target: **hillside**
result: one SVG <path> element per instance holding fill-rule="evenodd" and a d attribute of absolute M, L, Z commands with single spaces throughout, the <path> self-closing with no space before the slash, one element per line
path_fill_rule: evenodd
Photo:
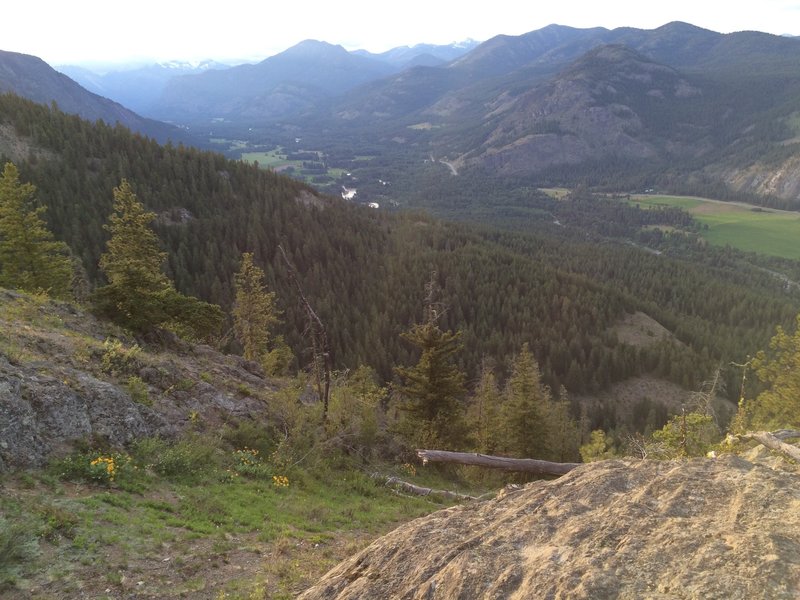
<path fill-rule="evenodd" d="M 165 124 L 142 117 L 121 105 L 84 89 L 70 78 L 56 71 L 39 58 L 14 52 L 0 51 L 0 93 L 13 93 L 41 104 L 48 105 L 55 102 L 62 111 L 80 116 L 85 119 L 92 121 L 102 120 L 112 126 L 118 123 L 132 130 L 165 142 L 171 139 L 177 141 L 184 138 L 180 130 Z"/>
<path fill-rule="evenodd" d="M 0 289 L 0 593 L 10 600 L 109 596 L 162 597 L 178 594 L 199 598 L 269 596 L 302 598 L 427 597 L 433 587 L 443 598 L 476 597 L 476 590 L 486 589 L 486 597 L 524 597 L 547 590 L 579 598 L 657 594 L 661 597 L 746 598 L 791 598 L 799 577 L 796 558 L 800 545 L 798 470 L 761 450 L 747 455 L 673 462 L 618 460 L 583 465 L 560 479 L 507 487 L 489 501 L 473 501 L 424 516 L 441 507 L 434 499 L 405 497 L 382 485 L 383 477 L 365 474 L 363 459 L 349 456 L 360 425 L 342 418 L 370 394 L 386 392 L 343 375 L 336 381 L 337 415 L 324 427 L 300 380 L 265 377 L 258 364 L 166 336 L 161 343 L 140 345 L 113 325 L 98 321 L 74 305 Z M 421 485 L 465 489 L 452 475 L 440 479 L 421 466 L 386 463 L 373 454 L 369 467 Z"/>
<path fill-rule="evenodd" d="M 583 466 L 554 481 L 531 483 L 520 489 L 509 489 L 491 501 L 447 509 L 404 525 L 333 569 L 318 583 L 299 597 L 305 600 L 322 600 L 366 598 L 573 598 L 578 599 L 617 598 L 795 599 L 800 579 L 799 475 L 795 466 L 774 466 L 727 455 L 716 460 L 696 459 L 688 462 L 606 461 Z"/>
<path fill-rule="evenodd" d="M 252 596 L 295 597 L 310 586 L 303 598 L 427 597 L 432 586 L 441 597 L 476 597 L 475 590 L 487 588 L 487 597 L 527 597 L 544 589 L 578 598 L 655 593 L 669 599 L 688 590 L 697 597 L 714 598 L 791 597 L 798 579 L 796 556 L 800 546 L 797 469 L 761 451 L 748 457 L 668 462 L 629 460 L 604 461 L 581 466 L 560 479 L 507 487 L 489 501 L 472 501 L 425 516 L 443 506 L 433 498 L 406 497 L 383 485 L 384 473 L 425 486 L 455 488 L 477 496 L 484 491 L 451 475 L 438 476 L 421 466 L 387 462 L 377 448 L 392 446 L 385 435 L 363 430 L 361 403 L 387 391 L 347 373 L 336 377 L 332 418 L 321 424 L 318 404 L 309 401 L 304 378 L 267 378 L 257 364 L 167 336 L 158 343 L 138 343 L 116 327 L 97 320 L 75 305 L 0 289 L 0 593 L 11 600 L 102 596 L 165 597 L 176 594 L 202 599 Z"/>
<path fill-rule="evenodd" d="M 440 505 L 421 499 L 404 499 L 373 481 L 339 448 L 341 432 L 321 426 L 316 405 L 304 404 L 306 379 L 266 377 L 258 364 L 168 336 L 157 343 L 138 342 L 108 322 L 99 321 L 75 305 L 0 289 L 0 596 L 9 600 L 83 599 L 110 595 L 163 598 L 176 594 L 211 600 L 224 595 L 287 597 L 296 595 L 337 562 L 401 521 L 432 511 Z M 334 395 L 349 394 L 344 379 L 337 379 Z M 388 473 L 399 472 L 394 464 L 374 464 Z"/>
<path fill-rule="evenodd" d="M 115 448 L 127 447 L 137 440 L 152 437 L 175 438 L 192 428 L 190 413 L 203 414 L 204 427 L 211 429 L 243 419 L 267 420 L 268 408 L 267 397 L 277 389 L 275 382 L 266 379 L 261 368 L 234 356 L 225 356 L 208 347 L 194 346 L 175 340 L 172 350 L 154 347 L 143 351 L 136 341 L 108 323 L 98 321 L 73 305 L 49 301 L 0 289 L 0 324 L 4 333 L 0 337 L 0 463 L 0 471 L 40 468 L 73 449 L 75 444 L 89 440 Z M 130 385 L 130 377 L 136 377 L 141 384 L 135 390 Z"/>
<path fill-rule="evenodd" d="M 306 293 L 328 329 L 334 368 L 373 367 L 384 381 L 392 380 L 396 366 L 414 363 L 415 351 L 399 336 L 422 317 L 425 286 L 435 271 L 445 310 L 441 328 L 463 331 L 464 348 L 457 360 L 471 382 L 476 381 L 482 362 L 491 357 L 501 378 L 508 376 L 514 357 L 527 342 L 541 366 L 543 381 L 555 391 L 564 386 L 570 394 L 592 394 L 633 377 L 652 373 L 691 391 L 710 375 L 717 363 L 737 362 L 766 344 L 776 324 L 789 324 L 798 310 L 797 293 L 771 272 L 787 265 L 753 264 L 751 257 L 700 247 L 689 237 L 657 242 L 652 225 L 688 226 L 688 216 L 677 211 L 654 211 L 591 199 L 553 200 L 540 195 L 525 196 L 523 208 L 504 209 L 522 229 L 512 232 L 441 222 L 420 214 L 391 214 L 324 197 L 294 180 L 213 154 L 186 148 L 162 147 L 124 131 L 91 124 L 9 96 L 0 97 L 0 154 L 18 161 L 22 177 L 36 185 L 51 229 L 81 260 L 89 287 L 104 283 L 96 265 L 107 238 L 102 226 L 110 211 L 113 188 L 126 177 L 144 204 L 159 215 L 155 228 L 168 255 L 166 270 L 180 291 L 231 309 L 234 277 L 242 252 L 251 251 L 266 275 L 267 288 L 275 291 L 282 322 L 274 334 L 282 335 L 294 352 L 293 368 L 304 368 L 311 359 L 304 333 L 306 317 L 277 246 L 283 245 Z M 658 344 L 637 347 L 623 342 L 612 333 L 615 322 L 638 310 L 662 324 L 674 336 Z M 608 415 L 593 412 L 587 416 L 594 427 L 607 422 Z M 636 246 L 662 242 L 665 250 L 655 253 Z M 737 371 L 726 372 L 730 390 L 736 390 Z M 478 190 L 494 182 L 474 180 Z M 459 211 L 467 212 L 456 189 Z M 486 202 L 500 192 L 487 189 Z M 471 186 L 472 180 L 460 176 L 457 180 Z"/>
<path fill-rule="evenodd" d="M 633 192 L 649 189 L 749 201 L 780 208 L 796 208 L 800 180 L 795 169 L 798 153 L 797 101 L 800 96 L 800 39 L 753 32 L 719 33 L 675 21 L 654 29 L 580 29 L 553 25 L 518 36 L 500 35 L 475 46 L 415 46 L 373 55 L 314 40 L 305 41 L 257 64 L 174 77 L 175 70 L 159 68 L 84 80 L 148 110 L 148 115 L 180 125 L 182 129 L 169 130 L 126 113 L 118 106 L 87 107 L 99 98 L 81 100 L 84 117 L 122 123 L 159 139 L 196 137 L 194 143 L 226 147 L 231 158 L 303 144 L 301 154 L 318 156 L 321 170 L 309 179 L 333 189 L 359 181 L 392 181 L 397 173 L 414 181 L 426 159 L 443 159 L 458 172 L 468 169 L 518 181 L 521 186 L 573 186 L 580 183 L 608 192 Z M 59 87 L 58 103 L 71 113 L 77 92 L 40 74 L 42 65 L 27 65 L 37 84 L 28 89 L 17 80 L 11 88 L 40 102 L 49 102 L 56 92 L 42 95 L 41 90 Z M 410 197 L 395 191 L 388 201 L 406 204 Z"/>
<path fill-rule="evenodd" d="M 413 46 L 399 46 L 378 54 L 362 50 L 357 50 L 352 53 L 381 60 L 400 68 L 407 68 L 413 66 L 435 66 L 450 62 L 462 56 L 477 46 L 480 42 L 471 39 L 461 42 L 444 45 L 439 45 L 420 43 Z"/>
<path fill-rule="evenodd" d="M 681 101 L 688 103 L 703 93 L 674 70 L 651 61 L 624 46 L 603 46 L 591 51 L 574 63 L 556 80 L 517 95 L 503 93 L 486 106 L 490 116 L 482 125 L 487 137 L 481 147 L 472 149 L 456 163 L 481 166 L 506 175 L 531 176 L 557 165 L 576 165 L 589 162 L 616 161 L 631 163 L 669 158 L 664 154 L 665 138 L 671 141 L 671 155 L 698 154 L 707 143 L 708 135 L 699 124 L 672 119 L 672 104 Z M 691 130 L 692 136 L 681 144 L 677 142 L 683 129 Z"/>

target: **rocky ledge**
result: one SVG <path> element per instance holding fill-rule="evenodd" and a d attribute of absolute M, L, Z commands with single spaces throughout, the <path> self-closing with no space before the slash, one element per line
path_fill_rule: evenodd
<path fill-rule="evenodd" d="M 446 509 L 404 525 L 330 571 L 318 584 L 301 595 L 302 600 L 387 598 L 404 599 L 529 599 L 666 598 L 736 600 L 799 598 L 800 590 L 800 476 L 795 467 L 725 455 L 721 458 L 673 462 L 618 460 L 587 464 L 556 480 L 533 483 L 520 489 L 503 492 L 493 500 Z"/>

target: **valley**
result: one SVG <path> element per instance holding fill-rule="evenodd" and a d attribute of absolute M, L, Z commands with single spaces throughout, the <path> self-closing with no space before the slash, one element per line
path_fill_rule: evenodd
<path fill-rule="evenodd" d="M 310 38 L 254 63 L 176 62 L 98 73 L 69 65 L 56 70 L 34 56 L 0 51 L 0 573 L 0 595 L 11 598 L 102 597 L 291 598 L 305 590 L 328 569 L 396 525 L 464 500 L 446 494 L 411 495 L 413 486 L 455 491 L 474 499 L 451 514 L 504 504 L 535 476 L 418 463 L 417 448 L 589 463 L 580 473 L 671 481 L 689 457 L 746 452 L 748 431 L 800 428 L 796 374 L 800 351 L 800 39 L 746 31 L 723 34 L 675 20 L 654 29 L 553 26 L 464 44 L 412 46 L 373 54 Z M 735 457 L 690 471 L 735 479 L 761 470 Z M 366 585 L 358 563 L 347 581 Z"/>

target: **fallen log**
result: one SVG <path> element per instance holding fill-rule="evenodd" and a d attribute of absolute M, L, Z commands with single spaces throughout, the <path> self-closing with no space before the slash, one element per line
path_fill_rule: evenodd
<path fill-rule="evenodd" d="M 419 496 L 439 496 L 448 499 L 463 501 L 474 501 L 481 500 L 494 495 L 494 492 L 477 497 L 472 495 L 455 492 L 448 490 L 442 490 L 416 485 L 393 476 L 388 476 L 377 473 L 373 473 L 369 475 L 374 479 L 378 479 L 383 480 L 386 487 L 390 487 L 396 491 Z"/>
<path fill-rule="evenodd" d="M 766 447 L 776 451 L 800 464 L 800 448 L 784 442 L 779 438 L 788 439 L 796 437 L 800 437 L 800 432 L 789 430 L 780 430 L 775 432 L 749 432 L 738 437 L 746 439 L 752 439 L 760 443 Z"/>
<path fill-rule="evenodd" d="M 477 500 L 480 498 L 477 497 L 448 490 L 441 490 L 420 486 L 401 480 L 396 477 L 387 477 L 385 485 L 401 491 L 419 496 L 440 496 L 444 498 L 456 500 Z"/>
<path fill-rule="evenodd" d="M 778 439 L 782 441 L 788 439 L 796 438 L 800 438 L 800 430 L 781 429 L 774 431 L 770 432 L 771 435 Z"/>
<path fill-rule="evenodd" d="M 494 456 L 475 453 L 463 453 L 437 450 L 417 449 L 417 455 L 424 463 L 431 462 L 442 462 L 478 466 L 508 471 L 521 472 L 543 475 L 562 475 L 581 465 L 581 463 L 560 463 L 528 458 L 524 459 Z"/>

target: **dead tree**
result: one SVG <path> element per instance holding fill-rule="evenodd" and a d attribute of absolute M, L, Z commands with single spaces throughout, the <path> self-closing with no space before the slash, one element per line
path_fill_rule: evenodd
<path fill-rule="evenodd" d="M 437 281 L 437 273 L 434 269 L 430 275 L 430 279 L 425 285 L 424 314 L 423 316 L 425 324 L 436 325 L 438 320 L 444 315 L 447 309 L 446 305 L 443 302 L 436 300 L 441 291 Z"/>
<path fill-rule="evenodd" d="M 772 432 L 760 431 L 762 432 L 749 432 L 734 437 L 741 439 L 752 439 L 767 447 L 800 464 L 800 448 L 794 445 L 782 441 L 783 439 L 800 438 L 800 431 L 784 429 Z"/>
<path fill-rule="evenodd" d="M 480 500 L 486 496 L 477 497 L 467 494 L 460 493 L 447 490 L 440 490 L 416 485 L 402 480 L 393 476 L 384 476 L 375 472 L 371 477 L 384 480 L 385 486 L 392 488 L 398 491 L 419 496 L 438 496 L 446 499 L 462 501 L 469 500 Z"/>
<path fill-rule="evenodd" d="M 310 340 L 312 348 L 314 371 L 316 381 L 318 397 L 323 404 L 323 417 L 327 419 L 329 400 L 332 368 L 331 361 L 331 356 L 326 329 L 321 319 L 313 309 L 306 297 L 296 272 L 283 247 L 279 244 L 279 249 L 286 265 L 289 276 L 296 287 L 308 321 L 305 334 Z"/>
<path fill-rule="evenodd" d="M 562 475 L 581 465 L 581 463 L 560 463 L 528 458 L 524 459 L 494 456 L 474 453 L 464 453 L 435 450 L 417 449 L 417 455 L 424 463 L 431 462 L 441 462 L 477 466 L 509 471 L 530 473 L 540 475 Z"/>

